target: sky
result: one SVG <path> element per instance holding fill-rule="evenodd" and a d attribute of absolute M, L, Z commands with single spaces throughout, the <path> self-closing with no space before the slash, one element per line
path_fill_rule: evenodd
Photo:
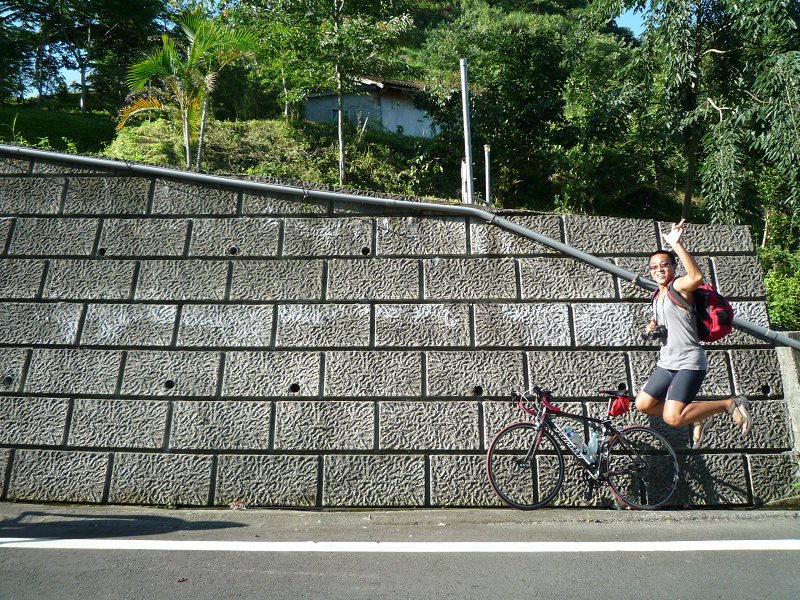
<path fill-rule="evenodd" d="M 643 27 L 642 28 L 643 22 L 641 14 L 642 13 L 636 14 L 632 10 L 626 12 L 621 15 L 616 20 L 618 26 L 631 29 L 637 37 L 642 33 Z"/>

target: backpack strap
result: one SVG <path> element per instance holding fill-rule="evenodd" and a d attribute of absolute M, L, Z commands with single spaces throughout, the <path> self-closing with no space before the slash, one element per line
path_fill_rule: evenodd
<path fill-rule="evenodd" d="M 667 290 L 668 296 L 672 303 L 688 312 L 695 314 L 695 307 L 689 304 L 678 291 L 674 289 L 674 280 L 669 283 Z"/>

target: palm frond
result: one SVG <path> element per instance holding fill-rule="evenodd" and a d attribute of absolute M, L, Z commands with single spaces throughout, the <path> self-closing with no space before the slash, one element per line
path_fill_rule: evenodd
<path fill-rule="evenodd" d="M 134 115 L 140 112 L 152 110 L 163 110 L 164 106 L 158 98 L 150 96 L 146 97 L 139 97 L 135 99 L 128 105 L 121 109 L 119 115 L 119 121 L 116 127 L 118 131 L 124 127 L 128 119 Z"/>

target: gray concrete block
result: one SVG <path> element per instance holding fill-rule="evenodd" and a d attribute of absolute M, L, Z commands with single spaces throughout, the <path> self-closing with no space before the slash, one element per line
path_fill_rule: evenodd
<path fill-rule="evenodd" d="M 743 505 L 749 501 L 747 478 L 744 457 L 739 454 L 723 454 L 713 455 L 706 454 L 702 455 L 683 455 L 678 457 L 681 476 L 678 488 L 670 503 L 674 505 L 716 506 L 723 505 Z"/>
<path fill-rule="evenodd" d="M 27 357 L 27 350 L 20 348 L 0 348 L 0 391 L 5 392 L 17 392 L 21 391 L 23 370 Z"/>
<path fill-rule="evenodd" d="M 322 280 L 323 262 L 315 260 L 271 260 L 269 261 L 250 261 L 234 262 L 231 296 L 231 300 L 258 300 L 262 301 L 277 300 L 318 300 L 322 298 Z"/>
<path fill-rule="evenodd" d="M 656 231 L 652 220 L 595 216 L 573 215 L 564 215 L 565 240 L 568 245 L 591 254 L 628 254 L 637 253 L 648 254 L 657 249 Z"/>
<path fill-rule="evenodd" d="M 400 401 L 379 403 L 379 450 L 476 450 L 480 448 L 479 407 L 478 402 L 456 401 L 437 402 Z"/>
<path fill-rule="evenodd" d="M 304 199 L 302 195 L 283 194 L 270 192 L 259 194 L 244 192 L 243 197 L 243 212 L 250 215 L 259 214 L 291 216 L 324 215 L 328 213 L 328 200 Z"/>
<path fill-rule="evenodd" d="M 171 260 L 173 261 L 142 261 L 136 289 L 136 300 L 225 300 L 228 266 L 226 261 Z"/>
<path fill-rule="evenodd" d="M 65 182 L 64 178 L 34 178 L 0 177 L 0 213 L 9 214 L 57 214 L 60 210 Z"/>
<path fill-rule="evenodd" d="M 784 394 L 779 361 L 774 349 L 759 350 L 755 349 L 749 350 L 739 349 L 730 351 L 733 378 L 736 393 L 748 396 L 757 396 L 780 397 Z"/>
<path fill-rule="evenodd" d="M 17 159 L 11 158 L 5 154 L 0 162 L 0 175 L 13 174 L 19 175 L 28 173 L 30 162 L 28 159 Z"/>
<path fill-rule="evenodd" d="M 41 283 L 45 262 L 41 260 L 17 259 L 2 259 L 0 263 L 0 297 L 10 299 L 34 299 L 38 293 Z"/>
<path fill-rule="evenodd" d="M 790 452 L 778 454 L 749 454 L 746 458 L 749 470 L 752 488 L 753 502 L 757 505 L 789 497 L 797 496 L 796 484 L 800 476 L 796 457 Z"/>
<path fill-rule="evenodd" d="M 770 326 L 767 311 L 766 303 L 757 301 L 735 301 L 731 303 L 736 318 L 744 320 L 759 326 L 768 328 Z M 731 333 L 717 342 L 709 344 L 713 346 L 763 345 L 771 344 L 771 342 L 755 335 L 749 333 L 735 326 Z"/>
<path fill-rule="evenodd" d="M 398 507 L 409 506 L 423 506 L 425 499 L 425 469 L 423 456 L 369 455 L 346 456 L 342 455 L 332 455 L 324 457 L 323 468 L 323 506 L 351 507 L 368 506 Z"/>
<path fill-rule="evenodd" d="M 523 304 L 475 304 L 475 344 L 479 347 L 500 347 L 504 346 L 527 347 L 570 346 L 572 340 L 568 306 L 564 304 Z"/>
<path fill-rule="evenodd" d="M 375 346 L 380 347 L 424 347 L 459 346 L 468 347 L 470 343 L 470 329 L 469 306 L 465 304 L 381 304 L 375 306 Z"/>
<path fill-rule="evenodd" d="M 33 166 L 32 173 L 37 175 L 46 174 L 88 174 L 97 173 L 107 174 L 104 170 L 86 166 L 78 166 L 68 161 L 54 160 L 47 160 L 37 157 L 33 159 Z"/>
<path fill-rule="evenodd" d="M 726 353 L 722 351 L 706 351 L 706 357 L 708 364 L 708 371 L 698 394 L 698 398 L 721 398 L 730 396 L 733 391 Z M 633 393 L 638 393 L 656 368 L 659 355 L 657 351 L 632 351 L 628 353 L 631 367 Z"/>
<path fill-rule="evenodd" d="M 174 403 L 170 441 L 170 448 L 177 449 L 246 450 L 265 450 L 270 448 L 271 402 L 211 401 L 194 402 L 183 401 Z"/>
<path fill-rule="evenodd" d="M 756 400 L 751 403 L 752 431 L 747 437 L 743 436 L 731 417 L 724 413 L 715 415 L 711 426 L 704 441 L 702 448 L 707 449 L 723 450 L 731 448 L 750 450 L 754 449 L 769 450 L 789 450 L 792 446 L 791 424 L 788 407 L 786 401 L 774 401 Z"/>
<path fill-rule="evenodd" d="M 64 218 L 18 218 L 12 237 L 9 254 L 16 255 L 51 256 L 78 255 L 87 256 L 91 254 L 95 239 L 98 223 L 98 219 Z"/>
<path fill-rule="evenodd" d="M 276 450 L 322 451 L 339 450 L 374 450 L 374 433 L 375 429 L 374 402 L 289 401 L 276 403 L 276 422 L 274 446 Z"/>
<path fill-rule="evenodd" d="M 429 396 L 435 397 L 458 396 L 463 397 L 506 396 L 513 389 L 519 390 L 524 387 L 523 356 L 521 352 L 455 351 L 451 352 L 439 351 L 427 352 L 427 392 Z"/>
<path fill-rule="evenodd" d="M 552 390 L 557 397 L 587 398 L 596 396 L 599 389 L 616 389 L 623 384 L 627 386 L 628 378 L 624 353 L 611 351 L 605 352 L 571 351 L 536 351 L 527 353 L 530 385 Z"/>
<path fill-rule="evenodd" d="M 737 225 L 723 225 L 685 224 L 681 242 L 690 254 L 725 254 L 733 252 L 754 252 L 754 245 L 749 226 Z M 666 235 L 671 229 L 672 223 L 659 222 L 658 225 L 662 235 Z M 661 248 L 667 245 L 661 240 Z"/>
<path fill-rule="evenodd" d="M 177 342 L 178 346 L 205 346 L 214 347 L 221 346 L 230 347 L 255 346 L 268 347 L 271 343 L 274 307 L 269 305 L 249 305 L 245 306 L 231 305 L 185 305 L 182 310 Z"/>
<path fill-rule="evenodd" d="M 129 351 L 124 371 L 122 385 L 122 394 L 133 396 L 178 396 L 182 397 L 205 396 L 212 396 L 216 393 L 218 372 L 221 354 L 216 352 L 170 351 Z"/>
<path fill-rule="evenodd" d="M 495 436 L 506 426 L 519 422 L 531 422 L 534 418 L 521 410 L 515 404 L 510 403 L 510 394 L 501 401 L 491 401 L 483 402 L 484 414 L 484 429 L 483 433 L 484 443 L 484 450 L 488 450 L 489 445 Z M 563 402 L 556 398 L 554 402 L 558 407 L 567 412 L 581 415 L 585 414 L 584 404 L 577 402 Z"/>
<path fill-rule="evenodd" d="M 369 345 L 371 324 L 370 307 L 364 304 L 347 305 L 343 304 L 325 305 L 315 304 L 311 305 L 278 305 L 276 346 L 285 348 L 304 347 L 365 347 Z"/>
<path fill-rule="evenodd" d="M 177 312 L 177 306 L 145 304 L 89 304 L 81 338 L 82 345 L 119 346 L 166 346 L 171 343 Z"/>
<path fill-rule="evenodd" d="M 519 258 L 522 291 L 522 299 L 549 300 L 594 299 L 615 299 L 615 288 L 612 276 L 586 264 L 570 258 Z"/>
<path fill-rule="evenodd" d="M 212 462 L 212 457 L 199 455 L 118 453 L 114 457 L 108 502 L 119 504 L 155 504 L 173 506 L 204 506 L 208 504 L 210 489 Z"/>
<path fill-rule="evenodd" d="M 226 354 L 223 385 L 223 397 L 267 397 L 318 396 L 320 387 L 320 379 L 321 357 L 320 353 L 302 352 L 230 352 Z"/>
<path fill-rule="evenodd" d="M 46 450 L 34 449 L 27 450 L 17 449 L 14 456 L 10 481 L 6 496 L 8 500 L 28 500 L 42 502 L 64 502 L 97 503 L 103 501 L 103 493 L 109 457 L 107 453 Z"/>
<path fill-rule="evenodd" d="M 131 294 L 135 265 L 135 261 L 77 260 L 61 259 L 63 260 L 51 260 L 43 293 L 44 298 L 108 300 L 127 300 Z"/>
<path fill-rule="evenodd" d="M 188 221 L 180 219 L 109 219 L 103 222 L 101 237 L 98 247 L 98 254 L 109 257 L 123 256 L 128 257 L 179 256 L 183 254 L 188 232 Z"/>
<path fill-rule="evenodd" d="M 422 390 L 422 358 L 419 352 L 389 352 L 343 351 L 341 352 L 326 352 L 325 357 L 325 373 L 324 388 L 326 397 L 364 397 L 373 398 L 380 397 L 419 396 Z"/>
<path fill-rule="evenodd" d="M 518 299 L 514 259 L 497 258 L 448 259 L 423 259 L 424 283 L 424 298 L 436 300 L 476 299 L 511 300 Z"/>
<path fill-rule="evenodd" d="M 764 299 L 765 295 L 764 277 L 758 257 L 750 255 L 751 256 L 719 256 L 712 259 L 714 268 L 717 291 L 727 297 Z"/>
<path fill-rule="evenodd" d="M 490 486 L 486 472 L 484 455 L 433 455 L 430 459 L 430 502 L 431 506 L 454 507 L 487 506 L 499 506 L 501 502 Z"/>
<path fill-rule="evenodd" d="M 150 186 L 150 179 L 138 177 L 70 177 L 64 209 L 64 214 L 97 215 L 145 215 L 147 208 L 147 204 Z"/>
<path fill-rule="evenodd" d="M 120 351 L 69 349 L 34 349 L 25 387 L 25 392 L 52 394 L 74 394 L 78 395 L 95 394 L 114 394 L 118 378 L 122 355 Z"/>
<path fill-rule="evenodd" d="M 371 259 L 339 260 L 335 259 L 328 262 L 327 300 L 373 300 L 377 301 L 396 300 L 417 300 L 420 296 L 419 260 L 413 259 Z"/>
<path fill-rule="evenodd" d="M 10 464 L 11 450 L 9 449 L 0 448 L 0 497 L 4 496 L 6 491 L 5 488 L 6 476 L 10 468 Z"/>
<path fill-rule="evenodd" d="M 235 214 L 237 205 L 237 196 L 236 192 L 219 188 L 189 184 L 167 179 L 158 179 L 155 183 L 152 212 L 157 215 L 202 215 Z"/>
<path fill-rule="evenodd" d="M 364 256 L 372 253 L 372 219 L 342 217 L 334 219 L 324 218 L 303 219 L 299 218 L 287 218 L 284 222 L 284 233 L 283 256 L 292 257 Z"/>
<path fill-rule="evenodd" d="M 467 254 L 465 218 L 409 217 L 380 217 L 376 219 L 377 225 L 377 256 L 457 255 Z"/>
<path fill-rule="evenodd" d="M 67 445 L 72 446 L 119 448 L 161 449 L 164 443 L 168 409 L 168 402 L 155 400 L 109 399 L 93 399 L 79 398 L 74 400 L 74 404 Z"/>
<path fill-rule="evenodd" d="M 557 252 L 549 247 L 505 229 L 495 224 L 491 224 L 480 221 L 470 220 L 470 240 L 471 244 L 470 253 L 474 255 L 499 255 L 504 256 L 534 254 L 551 254 Z M 503 217 L 514 223 L 559 242 L 563 241 L 561 231 L 561 220 L 559 216 L 553 215 L 512 215 Z"/>
<path fill-rule="evenodd" d="M 572 305 L 575 331 L 575 344 L 579 347 L 608 347 L 655 346 L 656 342 L 642 340 L 641 335 L 652 314 L 649 304 L 635 303 L 586 303 Z"/>
<path fill-rule="evenodd" d="M 248 506 L 314 507 L 317 503 L 317 482 L 319 458 L 315 456 L 299 456 L 287 455 L 273 456 L 221 455 L 218 460 L 216 491 L 214 503 L 218 505 L 227 505 L 237 500 L 242 500 Z"/>
<path fill-rule="evenodd" d="M 0 253 L 1 255 L 5 250 L 5 246 L 11 231 L 11 227 L 15 220 L 11 218 L 0 218 L 0 247 L 4 248 Z"/>
<path fill-rule="evenodd" d="M 58 303 L 38 304 L 16 303 L 0 303 L 0 342 L 10 344 L 22 345 L 29 344 L 73 344 L 76 340 L 78 325 L 83 306 L 79 304 Z"/>
<path fill-rule="evenodd" d="M 40 446 L 61 446 L 64 437 L 68 405 L 67 399 L 43 398 L 3 397 L 0 400 L 0 444 L 20 444 Z"/>
<path fill-rule="evenodd" d="M 265 219 L 240 218 L 236 219 L 195 219 L 193 224 L 189 256 L 223 257 L 228 256 L 253 257 L 272 257 L 277 256 L 280 231 L 280 221 L 276 219 Z"/>

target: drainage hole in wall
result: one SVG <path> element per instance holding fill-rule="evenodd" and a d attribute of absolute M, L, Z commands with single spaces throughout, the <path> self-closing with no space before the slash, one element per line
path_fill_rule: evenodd
<path fill-rule="evenodd" d="M 97 251 L 97 255 L 102 257 L 106 255 L 106 249 L 104 248 L 99 248 Z"/>
<path fill-rule="evenodd" d="M 618 384 L 617 389 L 618 391 L 623 392 L 627 390 L 627 384 L 623 382 L 622 382 Z"/>
<path fill-rule="evenodd" d="M 239 251 L 238 247 L 234 246 L 232 247 L 230 247 L 228 251 L 229 255 L 235 256 L 236 255 L 240 252 Z"/>
<path fill-rule="evenodd" d="M 766 396 L 770 395 L 771 389 L 771 388 L 769 384 L 765 384 L 761 387 L 761 392 Z"/>
<path fill-rule="evenodd" d="M 170 390 L 174 388 L 176 383 L 172 380 L 166 380 L 164 383 L 164 388 L 168 390 Z"/>
<path fill-rule="evenodd" d="M 11 387 L 13 383 L 13 377 L 9 376 L 5 376 L 3 379 L 3 385 L 6 387 Z"/>
<path fill-rule="evenodd" d="M 366 247 L 362 247 L 361 252 L 362 255 L 367 256 L 371 253 L 371 249 L 370 248 L 365 246 Z"/>
<path fill-rule="evenodd" d="M 473 390 L 473 394 L 476 396 L 482 396 L 483 394 L 483 390 L 482 386 L 475 386 Z"/>
<path fill-rule="evenodd" d="M 300 390 L 300 385 L 297 383 L 292 383 L 289 388 L 290 392 L 295 393 L 299 392 Z"/>

